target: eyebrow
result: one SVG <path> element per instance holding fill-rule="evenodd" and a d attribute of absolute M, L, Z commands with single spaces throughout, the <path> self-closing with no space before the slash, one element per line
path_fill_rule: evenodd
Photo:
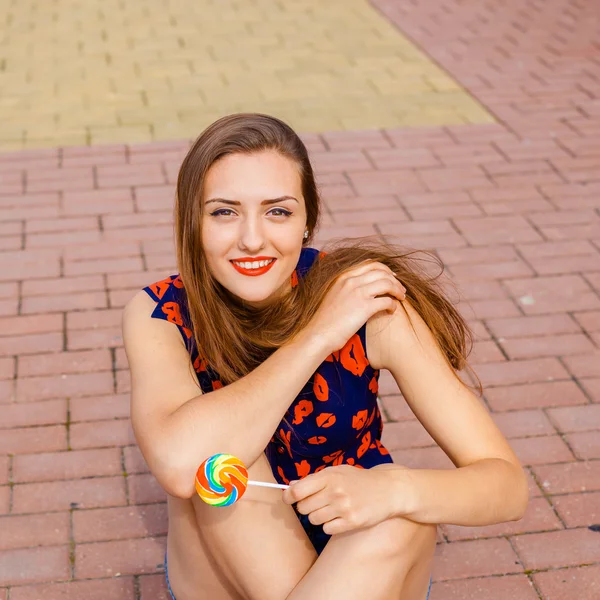
<path fill-rule="evenodd" d="M 283 196 L 276 198 L 263 200 L 260 205 L 269 205 L 281 202 L 287 200 L 293 200 L 299 203 L 297 199 L 291 196 Z M 242 202 L 221 198 L 211 198 L 210 200 L 206 201 L 205 205 L 215 202 L 220 202 L 228 205 L 235 206 L 240 206 Z"/>

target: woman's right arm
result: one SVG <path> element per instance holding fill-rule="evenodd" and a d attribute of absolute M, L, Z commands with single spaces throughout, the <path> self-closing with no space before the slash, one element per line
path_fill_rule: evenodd
<path fill-rule="evenodd" d="M 342 347 L 369 318 L 380 311 L 395 311 L 406 292 L 388 267 L 380 263 L 370 261 L 354 267 L 337 277 L 309 324 L 298 334 L 247 375 L 228 385 L 203 395 L 190 362 L 190 358 L 177 328 L 167 321 L 150 318 L 156 304 L 141 290 L 125 307 L 123 315 L 123 337 L 131 374 L 131 416 L 133 428 L 142 453 L 152 472 L 168 493 L 184 498 L 193 497 L 195 473 L 201 462 L 214 453 L 226 453 L 238 456 L 249 468 L 263 452 L 288 408 L 324 359 L 332 352 Z"/>
<path fill-rule="evenodd" d="M 131 421 L 140 449 L 150 469 L 164 489 L 173 496 L 188 498 L 194 495 L 194 475 L 200 463 L 210 455 L 221 452 L 236 455 L 248 466 L 252 465 L 263 452 L 287 409 L 330 351 L 321 337 L 301 333 L 294 340 L 275 351 L 268 359 L 247 375 L 228 385 L 203 395 L 178 329 L 170 322 L 150 317 L 156 304 L 141 290 L 126 306 L 123 313 L 123 337 L 131 375 Z"/>

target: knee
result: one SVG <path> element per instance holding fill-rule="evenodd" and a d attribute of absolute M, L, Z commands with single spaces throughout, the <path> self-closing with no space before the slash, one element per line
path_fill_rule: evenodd
<path fill-rule="evenodd" d="M 427 554 L 433 554 L 435 548 L 437 529 L 436 525 L 416 523 L 407 519 L 397 517 L 385 521 L 373 527 L 363 530 L 364 534 L 363 540 L 364 548 L 371 556 L 376 555 L 382 560 L 389 559 L 395 560 L 401 558 L 406 559 L 408 563 L 412 563 L 411 558 L 417 559 Z"/>

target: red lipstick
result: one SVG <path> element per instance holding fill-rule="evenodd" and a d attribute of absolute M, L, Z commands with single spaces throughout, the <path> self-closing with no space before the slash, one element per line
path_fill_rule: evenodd
<path fill-rule="evenodd" d="M 232 261 L 230 261 L 234 268 L 240 273 L 247 276 L 258 276 L 264 274 L 270 270 L 270 269 L 277 260 L 271 257 L 246 257 L 248 258 L 235 259 L 236 261 L 243 262 L 250 262 L 263 260 L 267 260 L 271 259 L 270 263 L 262 267 L 253 269 L 246 269 L 236 264 Z"/>

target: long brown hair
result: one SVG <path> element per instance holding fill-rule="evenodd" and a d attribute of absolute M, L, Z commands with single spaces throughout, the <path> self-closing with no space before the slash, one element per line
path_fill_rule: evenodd
<path fill-rule="evenodd" d="M 217 373 L 225 385 L 246 375 L 305 327 L 315 313 L 338 275 L 366 260 L 379 261 L 392 269 L 407 290 L 407 297 L 431 330 L 448 363 L 457 371 L 465 369 L 472 373 L 466 360 L 472 345 L 472 335 L 464 320 L 443 292 L 436 276 L 429 275 L 430 269 L 424 266 L 423 257 L 433 260 L 443 270 L 441 262 L 433 254 L 407 250 L 375 238 L 344 239 L 324 248 L 326 252 L 311 268 L 300 285 L 294 287 L 278 301 L 259 309 L 241 303 L 213 277 L 208 267 L 201 237 L 203 210 L 203 183 L 212 164 L 224 156 L 235 153 L 249 154 L 267 150 L 274 150 L 295 162 L 298 167 L 306 206 L 308 236 L 302 243 L 309 246 L 319 222 L 320 200 L 312 168 L 306 148 L 299 137 L 287 124 L 271 116 L 250 113 L 225 116 L 209 126 L 197 139 L 182 163 L 178 176 L 175 209 L 175 231 L 178 267 L 187 297 L 185 317 L 193 334 L 191 341 L 198 349 L 200 357 Z"/>

